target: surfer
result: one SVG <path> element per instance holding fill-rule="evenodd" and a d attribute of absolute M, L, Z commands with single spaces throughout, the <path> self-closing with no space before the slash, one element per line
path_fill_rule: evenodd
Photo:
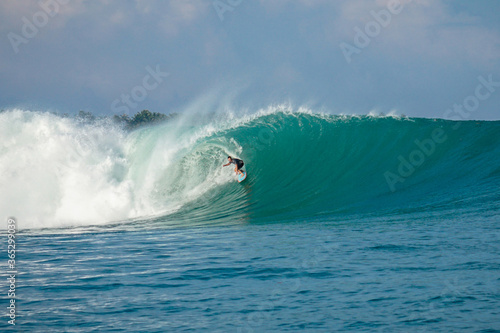
<path fill-rule="evenodd" d="M 227 166 L 231 164 L 235 164 L 235 170 L 234 168 L 235 173 L 239 173 L 243 176 L 244 174 L 242 170 L 240 169 L 244 166 L 244 162 L 240 159 L 233 158 L 230 156 L 228 156 L 228 161 L 230 161 L 226 164 L 222 166 L 224 167 Z"/>

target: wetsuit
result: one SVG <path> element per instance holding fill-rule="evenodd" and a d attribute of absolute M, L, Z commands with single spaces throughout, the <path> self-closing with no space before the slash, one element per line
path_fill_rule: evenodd
<path fill-rule="evenodd" d="M 229 163 L 234 164 L 237 166 L 238 170 L 239 170 L 244 166 L 244 162 L 240 159 L 233 158 L 231 162 Z"/>

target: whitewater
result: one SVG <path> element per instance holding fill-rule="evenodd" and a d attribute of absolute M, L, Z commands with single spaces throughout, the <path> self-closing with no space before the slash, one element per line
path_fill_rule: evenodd
<path fill-rule="evenodd" d="M 30 332 L 234 332 L 243 333 L 288 331 L 325 332 L 498 332 L 500 313 L 500 121 L 458 121 L 375 115 L 334 115 L 306 108 L 272 106 L 253 112 L 186 112 L 165 122 L 129 131 L 106 116 L 92 120 L 58 115 L 47 112 L 12 109 L 0 113 L 0 210 L 5 228 L 8 221 L 15 221 L 16 271 L 16 330 Z M 228 155 L 243 159 L 248 176 L 244 182 L 238 183 L 231 167 L 223 168 Z M 0 331 L 11 329 L 4 315 Z M 7 279 L 1 279 L 0 290 L 8 290 Z"/>

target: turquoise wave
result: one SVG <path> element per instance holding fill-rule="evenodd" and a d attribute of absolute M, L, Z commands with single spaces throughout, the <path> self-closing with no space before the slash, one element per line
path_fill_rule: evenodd
<path fill-rule="evenodd" d="M 226 115 L 192 116 L 186 114 L 164 124 L 128 132 L 105 120 L 92 123 L 82 123 L 50 114 L 15 110 L 0 113 L 0 183 L 1 187 L 0 210 L 19 219 L 21 228 L 45 228 L 116 223 L 129 224 L 135 221 L 196 224 L 282 221 L 343 220 L 359 215 L 396 218 L 404 213 L 422 217 L 445 213 L 457 217 L 498 215 L 500 210 L 500 122 L 360 116 L 338 116 L 304 112 L 285 112 L 273 110 L 240 117 Z M 248 176 L 244 182 L 238 183 L 231 167 L 223 168 L 229 155 L 243 159 Z"/>
<path fill-rule="evenodd" d="M 325 218 L 345 218 L 346 214 L 394 215 L 406 213 L 432 214 L 445 211 L 458 215 L 478 210 L 498 213 L 500 169 L 500 122 L 470 121 L 457 122 L 448 120 L 383 117 L 347 117 L 302 113 L 278 112 L 259 116 L 231 128 L 218 131 L 195 144 L 184 158 L 198 160 L 197 168 L 201 175 L 211 175 L 229 153 L 245 160 L 248 179 L 241 184 L 230 182 L 216 187 L 199 200 L 185 206 L 171 218 L 202 219 L 230 219 L 260 221 L 274 221 Z M 179 179 L 186 177 L 179 173 Z"/>

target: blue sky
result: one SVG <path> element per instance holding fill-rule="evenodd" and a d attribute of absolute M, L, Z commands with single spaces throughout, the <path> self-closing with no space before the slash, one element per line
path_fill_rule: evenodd
<path fill-rule="evenodd" d="M 351 0 L 347 1 L 307 0 L 166 0 L 162 1 L 64 0 L 2 1 L 0 5 L 0 108 L 16 107 L 73 113 L 81 109 L 99 114 L 134 113 L 143 109 L 165 113 L 182 110 L 188 105 L 210 108 L 224 107 L 253 109 L 279 103 L 305 105 L 333 113 L 366 114 L 372 111 L 422 117 L 446 117 L 454 119 L 500 119 L 500 73 L 500 1 L 400 0 Z M 456 112 L 453 105 L 463 106 L 464 102 L 470 111 Z M 345 45 L 353 52 L 346 56 Z M 494 82 L 486 87 L 483 80 Z M 475 97 L 479 88 L 481 98 Z"/>

